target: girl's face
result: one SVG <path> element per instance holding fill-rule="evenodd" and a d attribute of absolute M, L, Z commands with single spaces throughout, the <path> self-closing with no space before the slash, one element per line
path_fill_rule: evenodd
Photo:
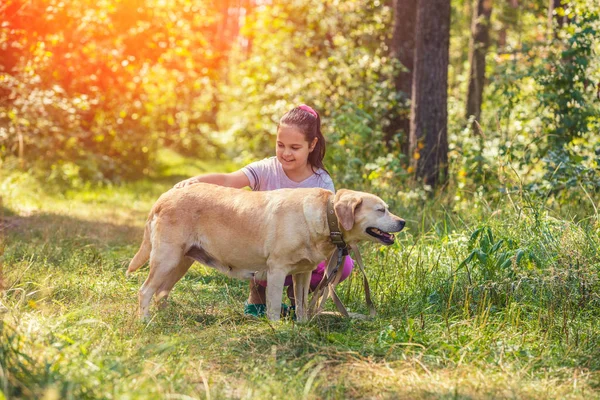
<path fill-rule="evenodd" d="M 280 125 L 277 133 L 276 156 L 283 168 L 285 172 L 297 172 L 310 167 L 308 164 L 308 156 L 313 150 L 319 138 L 315 138 L 310 144 L 306 139 L 305 135 L 294 126 Z"/>

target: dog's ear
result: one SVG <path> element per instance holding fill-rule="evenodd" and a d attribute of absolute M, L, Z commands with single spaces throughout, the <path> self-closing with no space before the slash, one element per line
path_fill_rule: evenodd
<path fill-rule="evenodd" d="M 357 196 L 355 192 L 342 189 L 343 190 L 338 191 L 334 203 L 334 210 L 344 230 L 349 231 L 354 226 L 356 209 L 362 202 L 362 197 Z"/>

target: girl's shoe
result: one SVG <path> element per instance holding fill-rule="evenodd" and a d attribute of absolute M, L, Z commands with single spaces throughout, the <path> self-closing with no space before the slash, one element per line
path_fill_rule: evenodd
<path fill-rule="evenodd" d="M 247 315 L 257 317 L 261 317 L 266 315 L 266 304 L 250 304 L 246 301 L 244 304 L 244 315 Z M 290 314 L 290 309 L 287 305 L 282 303 L 281 308 L 281 316 L 284 317 Z"/>

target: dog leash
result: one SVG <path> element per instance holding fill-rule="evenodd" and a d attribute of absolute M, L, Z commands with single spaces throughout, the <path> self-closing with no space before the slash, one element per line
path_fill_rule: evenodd
<path fill-rule="evenodd" d="M 363 277 L 366 302 L 369 309 L 369 314 L 372 318 L 377 314 L 373 303 L 371 299 L 370 289 L 361 255 L 356 245 L 352 245 L 348 246 L 343 239 L 342 233 L 339 229 L 339 224 L 333 208 L 333 195 L 328 199 L 327 206 L 327 217 L 331 241 L 336 245 L 336 249 L 330 255 L 324 275 L 314 292 L 310 304 L 309 309 L 313 315 L 319 313 L 329 296 L 331 296 L 339 312 L 349 318 L 349 314 L 346 308 L 335 291 L 335 286 L 339 283 L 343 271 L 340 267 L 348 255 L 347 251 L 349 246 L 352 251 Z"/>
<path fill-rule="evenodd" d="M 363 277 L 363 281 L 365 293 L 365 298 L 367 306 L 369 310 L 369 315 L 373 318 L 376 314 L 376 310 L 374 304 L 371 299 L 371 293 L 363 261 L 357 245 L 354 244 L 350 246 L 353 252 L 354 257 L 356 262 L 359 266 L 359 268 Z"/>
<path fill-rule="evenodd" d="M 341 276 L 342 269 L 339 268 L 346 256 L 343 255 L 343 249 L 338 248 L 332 252 L 325 270 L 325 274 L 314 291 L 310 304 L 309 309 L 313 315 L 315 315 L 320 312 L 330 293 L 338 309 L 344 316 L 348 317 L 349 315 L 346 309 L 335 292 L 334 285 L 338 283 Z"/>
<path fill-rule="evenodd" d="M 339 280 L 338 274 L 342 277 L 340 268 L 345 258 L 344 252 L 347 248 L 347 245 L 343 239 L 343 235 L 339 228 L 339 224 L 334 209 L 333 200 L 333 196 L 330 196 L 327 202 L 327 207 L 326 212 L 331 241 L 337 247 L 330 256 L 323 277 L 314 291 L 310 304 L 309 309 L 313 315 L 321 311 L 322 308 L 330 293 L 339 311 L 348 318 L 349 314 L 339 299 L 333 287 L 334 280 Z"/>

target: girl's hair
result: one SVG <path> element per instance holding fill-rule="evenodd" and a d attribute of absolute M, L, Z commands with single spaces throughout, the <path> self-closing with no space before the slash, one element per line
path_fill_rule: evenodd
<path fill-rule="evenodd" d="M 308 161 L 312 169 L 315 174 L 317 169 L 323 169 L 328 175 L 329 173 L 323 164 L 323 159 L 325 155 L 326 147 L 325 140 L 321 130 L 321 122 L 319 114 L 315 110 L 308 106 L 304 105 L 300 105 L 287 112 L 280 120 L 278 127 L 282 125 L 293 126 L 302 132 L 310 145 L 316 136 L 318 140 L 313 151 L 309 153 Z"/>

